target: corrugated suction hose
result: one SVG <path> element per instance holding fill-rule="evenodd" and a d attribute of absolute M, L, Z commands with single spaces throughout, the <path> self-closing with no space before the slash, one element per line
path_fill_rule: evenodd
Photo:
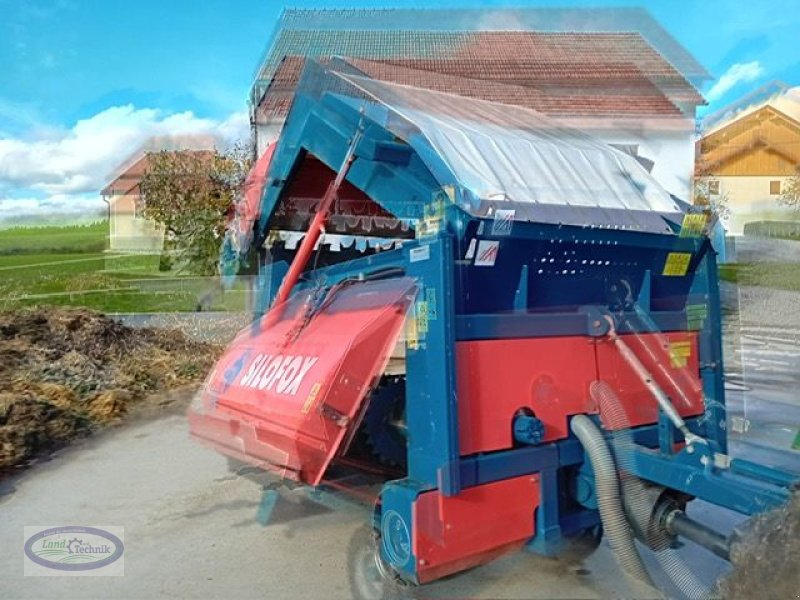
<path fill-rule="evenodd" d="M 598 505 L 604 533 L 621 567 L 627 574 L 648 585 L 655 587 L 644 565 L 635 544 L 633 532 L 628 522 L 623 505 L 615 461 L 602 433 L 594 423 L 585 415 L 575 415 L 571 421 L 571 429 L 582 445 L 591 463 L 594 473 Z"/>
<path fill-rule="evenodd" d="M 631 474 L 634 470 L 635 443 L 631 431 L 630 421 L 620 399 L 607 382 L 599 380 L 590 384 L 590 395 L 598 407 L 606 427 L 615 431 L 612 457 L 615 457 L 617 467 L 622 471 L 621 486 L 624 507 L 631 520 L 641 529 L 644 537 L 648 537 L 658 562 L 678 588 L 690 599 L 706 598 L 710 589 L 701 583 L 677 553 L 670 548 L 670 540 L 663 531 L 652 531 L 648 534 L 652 503 L 642 481 Z"/>

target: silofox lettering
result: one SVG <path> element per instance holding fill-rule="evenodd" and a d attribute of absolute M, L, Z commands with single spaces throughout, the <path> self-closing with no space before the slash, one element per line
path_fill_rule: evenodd
<path fill-rule="evenodd" d="M 277 394 L 292 395 L 296 394 L 306 374 L 317 361 L 319 357 L 303 356 L 258 354 L 244 375 L 239 381 L 240 385 L 256 389 L 268 391 L 275 390 Z"/>

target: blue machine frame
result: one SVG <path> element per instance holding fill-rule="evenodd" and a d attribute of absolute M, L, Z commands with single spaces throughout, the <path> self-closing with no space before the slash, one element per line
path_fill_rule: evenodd
<path fill-rule="evenodd" d="M 381 497 L 382 554 L 404 576 L 414 580 L 418 566 L 408 549 L 412 526 L 411 507 L 420 492 L 436 489 L 448 497 L 473 486 L 539 472 L 542 496 L 536 517 L 537 531 L 529 548 L 547 553 L 556 551 L 564 537 L 599 524 L 598 513 L 589 501 L 583 510 L 566 513 L 560 505 L 559 470 L 584 464 L 583 450 L 575 438 L 468 457 L 460 457 L 454 350 L 456 341 L 576 335 L 605 336 L 608 327 L 597 326 L 597 314 L 615 315 L 621 333 L 630 321 L 663 330 L 699 330 L 701 380 L 706 404 L 706 415 L 688 420 L 689 429 L 710 441 L 706 448 L 673 449 L 682 436 L 662 413 L 658 423 L 631 430 L 635 444 L 634 474 L 643 479 L 748 515 L 778 506 L 788 499 L 795 475 L 736 459 L 725 463 L 726 442 L 720 303 L 715 252 L 706 238 L 566 226 L 516 221 L 510 233 L 492 235 L 492 220 L 477 218 L 451 202 L 431 219 L 431 207 L 441 202 L 443 187 L 457 185 L 456 176 L 441 162 L 435 176 L 414 150 L 342 98 L 329 93 L 317 99 L 299 93 L 289 115 L 269 172 L 255 239 L 259 246 L 265 242 L 271 217 L 298 162 L 308 151 L 333 170 L 340 164 L 357 129 L 364 131 L 347 179 L 390 213 L 416 222 L 431 221 L 432 226 L 399 248 L 317 270 L 314 275 L 329 285 L 352 275 L 396 266 L 420 282 L 416 310 L 425 313 L 425 334 L 419 344 L 407 348 L 406 418 L 409 438 L 407 478 L 385 484 Z M 491 274 L 471 272 L 462 259 L 472 238 L 499 242 L 500 252 L 521 257 L 540 247 L 566 248 L 618 263 L 617 267 L 639 275 L 628 299 L 615 304 L 579 289 L 561 274 L 543 273 L 521 258 L 498 264 Z M 687 252 L 693 257 L 685 277 L 664 278 L 647 266 L 669 252 Z M 269 304 L 287 267 L 279 262 L 263 274 L 262 308 Z M 460 291 L 469 284 L 475 290 L 491 282 L 491 294 L 473 294 L 468 301 Z M 527 311 L 534 299 L 548 309 L 546 313 Z"/>

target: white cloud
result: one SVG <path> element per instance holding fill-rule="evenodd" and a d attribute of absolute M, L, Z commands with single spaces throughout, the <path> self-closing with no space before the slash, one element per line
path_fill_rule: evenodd
<path fill-rule="evenodd" d="M 0 197 L 0 227 L 13 224 L 60 223 L 82 221 L 90 221 L 103 217 L 107 209 L 105 204 L 97 194 L 80 194 L 74 195 L 58 194 L 42 197 L 18 197 L 14 198 Z"/>
<path fill-rule="evenodd" d="M 43 198 L 33 197 L 11 198 L 0 198 L 0 215 L 4 216 L 24 214 L 48 214 L 53 212 L 70 213 L 79 213 L 103 209 L 107 205 L 96 195 L 75 195 L 57 194 Z"/>
<path fill-rule="evenodd" d="M 713 102 L 721 98 L 730 90 L 740 83 L 749 83 L 755 81 L 764 74 L 764 69 L 758 61 L 754 61 L 746 63 L 737 63 L 731 66 L 719 79 L 713 86 L 706 95 L 708 101 Z"/>
<path fill-rule="evenodd" d="M 800 86 L 788 89 L 784 94 L 774 99 L 771 103 L 774 107 L 795 119 L 800 120 Z"/>
<path fill-rule="evenodd" d="M 109 108 L 87 119 L 79 121 L 70 129 L 63 131 L 51 131 L 46 135 L 39 135 L 31 139 L 15 138 L 0 139 L 0 187 L 43 193 L 57 202 L 60 194 L 67 195 L 98 193 L 117 166 L 155 137 L 168 146 L 182 146 L 187 137 L 200 136 L 213 139 L 222 144 L 248 136 L 248 119 L 245 111 L 234 113 L 222 121 L 200 118 L 190 111 L 165 115 L 161 110 L 145 108 L 139 110 L 131 104 Z"/>

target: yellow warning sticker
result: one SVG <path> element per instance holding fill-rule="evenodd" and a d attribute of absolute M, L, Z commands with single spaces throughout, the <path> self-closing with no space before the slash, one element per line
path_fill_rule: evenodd
<path fill-rule="evenodd" d="M 421 337 L 423 337 L 427 334 L 429 327 L 429 306 L 427 301 L 418 301 L 416 304 L 416 310 L 417 328 Z"/>
<path fill-rule="evenodd" d="M 663 276 L 685 276 L 687 272 L 692 255 L 691 253 L 670 252 L 667 256 L 663 271 Z"/>
<path fill-rule="evenodd" d="M 407 319 L 406 324 L 406 345 L 409 350 L 415 350 L 419 349 L 419 335 L 416 318 L 413 314 L 410 314 Z"/>
<path fill-rule="evenodd" d="M 429 319 L 430 317 L 429 304 L 426 300 L 421 300 L 416 302 L 410 311 L 406 320 L 406 345 L 409 350 L 416 350 L 425 347 L 424 341 L 429 328 Z"/>
<path fill-rule="evenodd" d="M 700 213 L 696 214 L 685 214 L 679 236 L 683 238 L 700 237 L 703 233 L 706 227 L 708 220 L 708 215 L 704 213 Z"/>
<path fill-rule="evenodd" d="M 317 397 L 322 386 L 321 382 L 316 382 L 312 387 L 301 409 L 303 414 L 308 414 Z"/>
<path fill-rule="evenodd" d="M 669 344 L 670 363 L 673 368 L 683 368 L 687 366 L 688 360 L 691 356 L 692 352 L 692 347 L 690 341 L 682 341 L 678 342 L 673 342 Z"/>

